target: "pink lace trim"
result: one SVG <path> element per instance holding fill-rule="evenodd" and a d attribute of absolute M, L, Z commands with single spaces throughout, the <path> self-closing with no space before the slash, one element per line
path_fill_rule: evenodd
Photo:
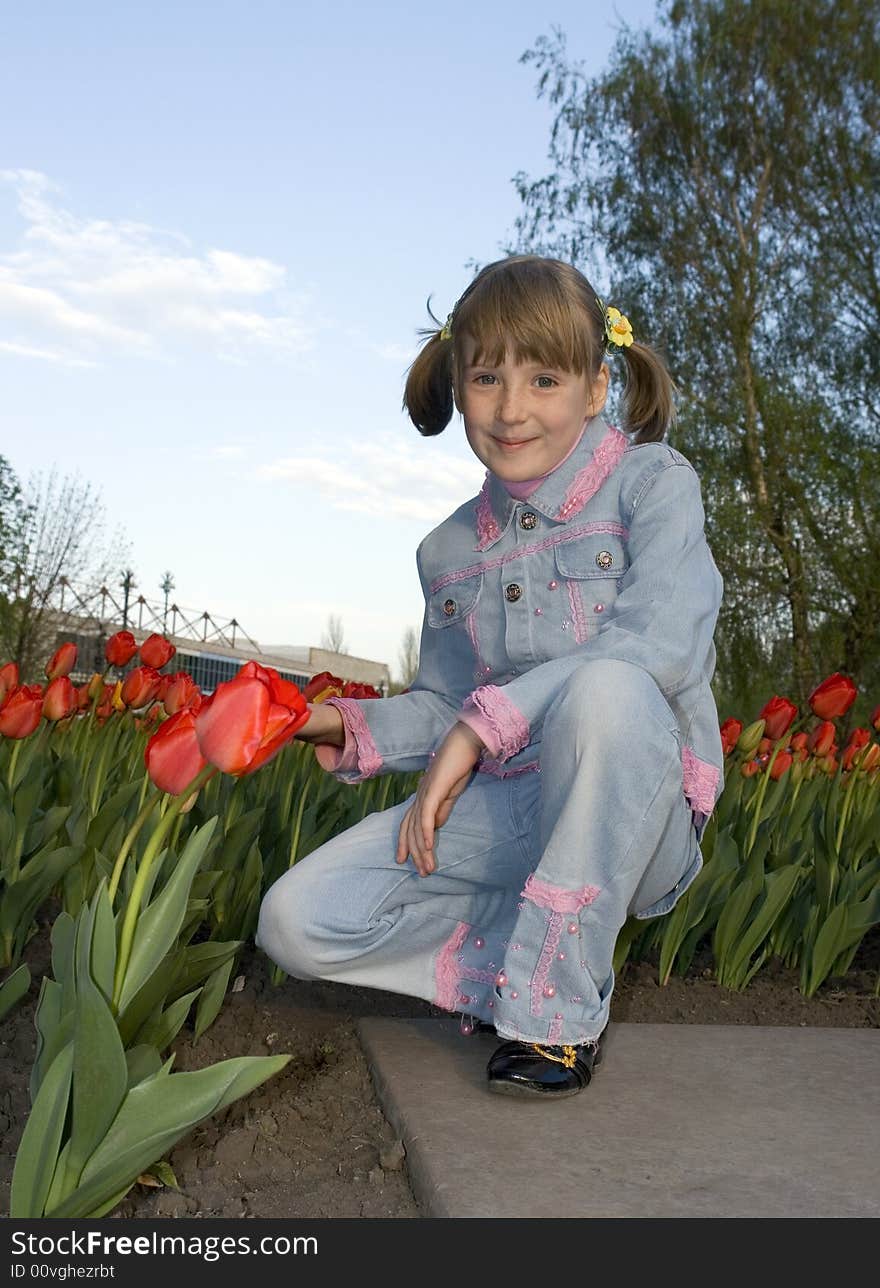
<path fill-rule="evenodd" d="M 429 593 L 433 594 L 448 585 L 501 567 L 512 560 L 535 554 L 552 547 L 579 539 L 584 536 L 597 533 L 606 533 L 616 535 L 626 540 L 630 532 L 624 524 L 608 521 L 593 521 L 551 535 L 538 542 L 518 547 L 502 556 L 482 562 L 473 564 L 465 568 L 440 575 L 430 583 Z"/>
<path fill-rule="evenodd" d="M 529 772 L 540 772 L 540 761 L 529 762 L 506 770 L 497 759 L 489 758 L 478 763 L 477 768 L 478 772 L 488 773 L 499 778 L 507 778 Z"/>
<path fill-rule="evenodd" d="M 357 766 L 359 774 L 358 782 L 374 776 L 382 766 L 383 762 L 372 736 L 369 727 L 357 700 L 349 698 L 332 698 L 327 699 L 327 704 L 338 708 L 342 714 L 345 725 L 351 732 L 355 740 L 357 749 Z"/>
<path fill-rule="evenodd" d="M 549 1026 L 548 1035 L 548 1043 L 552 1045 L 557 1045 L 562 1032 L 563 1020 L 562 1016 L 555 1015 Z"/>
<path fill-rule="evenodd" d="M 528 877 L 521 895 L 536 905 L 561 914 L 577 913 L 581 908 L 590 905 L 600 893 L 600 888 L 588 885 L 578 890 L 569 890 L 542 880 L 533 874 Z"/>
<path fill-rule="evenodd" d="M 683 790 L 692 807 L 708 815 L 714 810 L 718 786 L 720 779 L 720 770 L 715 766 L 700 759 L 689 746 L 683 745 L 682 752 Z"/>
<path fill-rule="evenodd" d="M 627 436 L 613 426 L 608 431 L 598 445 L 589 464 L 576 475 L 568 489 L 559 510 L 557 518 L 566 519 L 579 511 L 604 483 L 618 464 L 629 444 Z"/>
<path fill-rule="evenodd" d="M 586 620 L 579 586 L 577 582 L 567 578 L 568 594 L 575 630 L 575 641 L 579 644 L 585 642 L 588 634 Z"/>
<path fill-rule="evenodd" d="M 436 995 L 436 1005 L 448 1011 L 455 1011 L 458 994 L 458 982 L 461 971 L 456 955 L 471 929 L 468 923 L 461 922 L 438 954 L 435 969 Z"/>
<path fill-rule="evenodd" d="M 493 514 L 489 494 L 489 474 L 488 472 L 479 496 L 476 508 L 476 527 L 478 539 L 477 550 L 482 550 L 500 536 L 500 530 Z"/>
<path fill-rule="evenodd" d="M 530 984 L 530 1015 L 541 1016 L 544 1001 L 543 990 L 546 984 L 552 962 L 557 951 L 562 931 L 563 917 L 561 913 L 554 912 L 549 921 L 543 947 Z"/>
<path fill-rule="evenodd" d="M 485 685 L 474 690 L 463 703 L 463 710 L 467 710 L 469 706 L 476 708 L 489 722 L 496 735 L 499 748 L 498 760 L 504 762 L 527 745 L 529 738 L 529 725 L 521 713 L 496 685 Z"/>

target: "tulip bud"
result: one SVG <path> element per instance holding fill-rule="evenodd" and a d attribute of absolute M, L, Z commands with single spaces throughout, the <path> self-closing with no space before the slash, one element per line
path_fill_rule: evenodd
<path fill-rule="evenodd" d="M 798 712 L 797 706 L 785 698 L 777 695 L 768 701 L 758 714 L 765 720 L 765 735 L 773 742 L 778 741 L 789 728 L 796 717 Z"/>
<path fill-rule="evenodd" d="M 17 663 L 13 662 L 8 662 L 0 668 L 0 707 L 3 704 L 8 694 L 19 685 L 19 669 Z"/>
<path fill-rule="evenodd" d="M 95 672 L 88 684 L 88 696 L 90 701 L 94 702 L 98 700 L 103 696 L 104 690 L 104 681 L 102 676 Z"/>
<path fill-rule="evenodd" d="M 863 749 L 858 760 L 858 768 L 863 771 L 868 772 L 875 768 L 880 762 L 880 744 L 872 743 Z"/>
<path fill-rule="evenodd" d="M 166 664 L 176 653 L 176 647 L 162 635 L 154 633 L 149 636 L 140 647 L 140 654 L 141 662 L 158 670 Z"/>
<path fill-rule="evenodd" d="M 823 721 L 812 730 L 808 736 L 807 745 L 814 756 L 821 758 L 827 755 L 833 745 L 835 736 L 835 726 L 829 721 Z"/>
<path fill-rule="evenodd" d="M 22 739 L 30 736 L 38 726 L 42 715 L 43 691 L 40 685 L 21 685 L 14 689 L 8 696 L 0 713 L 0 734 L 11 739 Z"/>
<path fill-rule="evenodd" d="M 50 682 L 60 677 L 68 676 L 75 665 L 77 657 L 77 645 L 72 642 L 65 642 L 59 648 L 47 664 L 45 670 L 46 676 Z"/>
<path fill-rule="evenodd" d="M 876 731 L 880 732 L 880 704 L 873 711 L 870 719 L 873 727 Z"/>
<path fill-rule="evenodd" d="M 722 744 L 723 754 L 726 756 L 735 748 L 743 728 L 742 722 L 737 719 L 730 717 L 724 721 L 720 728 L 720 733 Z"/>
<path fill-rule="evenodd" d="M 756 751 L 763 735 L 765 726 L 764 720 L 759 720 L 745 727 L 737 740 L 736 747 L 739 752 L 750 755 Z"/>
<path fill-rule="evenodd" d="M 121 667 L 125 666 L 134 656 L 137 651 L 137 645 L 133 635 L 130 631 L 122 630 L 110 637 L 105 646 L 105 656 L 109 664 Z"/>
<path fill-rule="evenodd" d="M 857 698 L 857 688 L 850 678 L 839 673 L 834 673 L 818 685 L 810 695 L 808 701 L 812 711 L 821 719 L 832 719 L 843 715 Z"/>
<path fill-rule="evenodd" d="M 760 767 L 756 761 L 752 760 L 746 760 L 741 767 L 741 775 L 745 778 L 753 776 L 759 772 Z"/>
<path fill-rule="evenodd" d="M 148 666 L 140 666 L 131 670 L 122 683 L 121 696 L 124 705 L 134 709 L 139 709 L 145 706 L 154 699 L 160 683 L 160 677 L 155 668 Z"/>
<path fill-rule="evenodd" d="M 65 718 L 75 710 L 77 705 L 77 692 L 67 675 L 54 678 L 49 684 L 44 695 L 42 706 L 42 713 L 48 720 L 56 722 Z"/>
<path fill-rule="evenodd" d="M 780 779 L 790 769 L 793 759 L 792 755 L 786 751 L 781 751 L 777 755 L 770 770 L 770 777 L 775 781 Z"/>

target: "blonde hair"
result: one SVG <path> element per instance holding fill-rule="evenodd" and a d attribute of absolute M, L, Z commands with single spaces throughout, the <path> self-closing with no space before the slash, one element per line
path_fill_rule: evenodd
<path fill-rule="evenodd" d="M 596 379 L 606 352 L 605 319 L 594 288 L 576 268 L 562 261 L 531 255 L 514 255 L 484 267 L 463 292 L 450 317 L 451 338 L 444 338 L 442 326 L 422 329 L 423 347 L 408 371 L 403 406 L 421 435 L 438 435 L 449 423 L 455 406 L 453 392 L 462 382 L 462 337 L 467 333 L 476 342 L 475 360 L 498 366 L 510 347 L 514 362 L 531 361 Z M 639 442 L 662 440 L 673 419 L 675 386 L 661 357 L 647 345 L 636 341 L 620 350 L 626 366 L 623 427 Z"/>

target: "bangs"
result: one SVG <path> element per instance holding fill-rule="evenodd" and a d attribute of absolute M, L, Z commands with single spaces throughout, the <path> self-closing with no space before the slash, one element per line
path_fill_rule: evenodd
<path fill-rule="evenodd" d="M 497 264 L 482 279 L 477 277 L 456 311 L 455 332 L 458 337 L 465 331 L 476 343 L 474 362 L 493 366 L 500 365 L 509 351 L 514 362 L 530 362 L 579 375 L 594 375 L 598 370 L 601 352 L 593 337 L 594 324 L 589 312 L 590 286 L 575 270 L 556 261 L 524 260 L 512 257 Z M 562 276 L 560 269 L 580 278 L 580 282 Z"/>

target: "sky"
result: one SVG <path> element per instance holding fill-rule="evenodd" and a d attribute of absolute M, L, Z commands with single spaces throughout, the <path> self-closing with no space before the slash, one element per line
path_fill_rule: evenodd
<path fill-rule="evenodd" d="M 54 469 L 93 485 L 104 501 L 107 537 L 126 549 L 140 595 L 161 602 L 160 581 L 170 569 L 180 607 L 236 620 L 261 645 L 320 645 L 331 614 L 341 619 L 347 653 L 385 663 L 398 676 L 404 632 L 421 626 L 423 607 L 414 554 L 424 536 L 480 488 L 485 471 L 468 447 L 459 416 L 437 437 L 423 439 L 401 410 L 404 377 L 431 307 L 442 319 L 470 280 L 469 262 L 490 263 L 514 238 L 517 172 L 545 175 L 552 107 L 537 97 L 535 65 L 521 65 L 521 55 L 558 26 L 588 75 L 601 71 L 619 28 L 654 23 L 654 0 L 596 3 L 589 0 L 304 4 L 274 0 L 134 3 L 30 0 L 0 12 L 0 450 L 23 482 Z"/>

